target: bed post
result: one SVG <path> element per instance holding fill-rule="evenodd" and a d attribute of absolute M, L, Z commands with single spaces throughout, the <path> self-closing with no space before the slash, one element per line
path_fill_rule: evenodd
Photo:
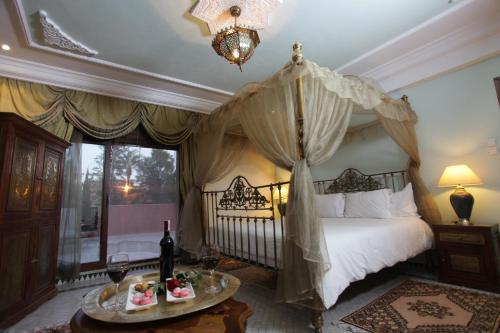
<path fill-rule="evenodd" d="M 304 102 L 303 81 L 303 77 L 297 77 L 295 81 L 296 89 L 296 106 L 297 104 L 295 115 L 296 121 L 297 143 L 297 149 L 299 160 L 303 160 L 305 158 L 304 139 L 304 130 L 303 126 L 304 122 Z M 311 322 L 315 333 L 321 333 L 322 331 L 323 323 L 322 310 L 318 310 L 319 305 L 315 303 L 321 303 L 322 308 L 322 303 L 316 293 L 314 302 Z M 302 66 L 303 64 L 302 46 L 299 42 L 295 42 L 292 47 L 293 51 L 292 58 L 293 63 L 297 66 Z"/>
<path fill-rule="evenodd" d="M 313 310 L 312 319 L 312 324 L 315 333 L 322 333 L 323 321 L 322 312 L 324 311 L 318 310 Z"/>
<path fill-rule="evenodd" d="M 304 97 L 303 90 L 303 84 L 302 77 L 298 77 L 295 82 L 296 86 L 296 100 L 297 106 L 295 114 L 296 121 L 297 127 L 296 129 L 297 133 L 297 149 L 300 161 L 305 158 L 303 136 L 304 135 L 303 130 Z M 293 51 L 292 60 L 297 67 L 303 65 L 302 45 L 298 42 L 293 43 Z"/>
<path fill-rule="evenodd" d="M 205 185 L 203 185 L 199 188 L 201 199 L 201 215 L 200 213 L 201 218 L 202 244 L 202 245 L 206 245 L 206 237 L 205 222 L 204 224 L 205 218 L 205 210 L 204 193 Z"/>

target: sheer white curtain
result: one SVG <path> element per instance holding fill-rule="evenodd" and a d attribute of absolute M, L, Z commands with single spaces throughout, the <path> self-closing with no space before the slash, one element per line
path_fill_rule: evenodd
<path fill-rule="evenodd" d="M 239 121 L 245 134 L 258 151 L 278 166 L 292 171 L 286 216 L 282 268 L 278 285 L 278 298 L 283 301 L 297 303 L 314 299 L 315 293 L 322 295 L 322 280 L 330 265 L 324 234 L 317 211 L 312 177 L 310 171 L 310 166 L 318 165 L 331 158 L 346 134 L 352 113 L 359 112 L 376 111 L 378 116 L 399 122 L 414 123 L 416 116 L 408 103 L 394 100 L 356 77 L 345 77 L 335 72 L 305 60 L 300 66 L 290 62 L 280 71 L 265 81 L 248 85 L 240 90 L 234 98 L 208 117 L 214 121 L 213 135 L 220 131 L 225 131 L 229 128 L 228 123 Z M 297 148 L 297 128 L 296 123 L 297 101 L 296 80 L 302 81 L 304 122 L 303 131 L 304 159 L 300 158 Z M 411 132 L 414 127 L 397 126 L 397 130 L 408 131 L 407 136 L 397 135 L 396 129 L 391 130 L 385 123 L 384 127 L 393 137 L 400 136 L 396 141 L 403 146 L 403 141 L 414 140 L 408 144 L 411 149 L 406 149 L 414 161 L 418 163 L 418 157 L 415 153 L 416 143 Z M 225 149 L 220 145 L 214 145 L 211 158 L 217 163 L 219 153 L 217 149 Z M 418 166 L 412 169 L 418 174 Z M 204 182 L 197 182 L 198 186 Z"/>
<path fill-rule="evenodd" d="M 199 128 L 194 135 L 194 157 L 196 160 L 194 171 L 194 185 L 189 192 L 182 210 L 178 234 L 179 247 L 184 250 L 192 254 L 196 254 L 200 251 L 203 239 L 202 220 L 202 206 L 201 189 L 205 184 L 216 181 L 222 178 L 238 164 L 246 147 L 248 140 L 244 137 L 225 134 L 225 129 L 227 125 L 227 119 L 212 118 L 201 123 Z"/>
<path fill-rule="evenodd" d="M 58 252 L 58 258 L 57 273 L 59 279 L 70 280 L 78 277 L 80 271 L 81 253 L 80 239 L 82 212 L 82 159 L 81 161 L 82 134 L 74 130 L 73 135 L 73 144 L 65 151 L 65 162 L 61 210 L 60 229 Z"/>
<path fill-rule="evenodd" d="M 304 90 L 304 133 L 305 159 L 301 160 L 297 150 L 297 138 L 295 112 L 297 107 L 295 81 L 284 80 L 277 84 L 270 84 L 259 90 L 258 94 L 247 98 L 237 106 L 242 127 L 252 144 L 267 158 L 279 166 L 292 171 L 286 217 L 284 258 L 278 286 L 278 299 L 288 302 L 297 302 L 313 298 L 315 289 L 320 288 L 323 276 L 330 268 L 324 234 L 316 208 L 315 193 L 310 167 L 321 163 L 329 159 L 339 146 L 348 127 L 353 107 L 352 100 L 342 99 L 334 93 L 324 88 L 322 84 L 310 77 L 302 77 Z"/>

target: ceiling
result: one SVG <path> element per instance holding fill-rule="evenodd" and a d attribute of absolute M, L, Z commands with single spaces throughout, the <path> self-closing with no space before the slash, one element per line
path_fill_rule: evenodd
<path fill-rule="evenodd" d="M 60 26 L 68 35 L 99 52 L 97 58 L 147 71 L 197 83 L 219 89 L 234 92 L 246 82 L 262 80 L 276 71 L 289 60 L 292 43 L 297 40 L 302 42 L 305 55 L 323 66 L 336 68 L 449 8 L 448 0 L 386 0 L 382 1 L 348 0 L 301 1 L 297 0 L 287 0 L 273 13 L 272 22 L 268 29 L 260 32 L 261 42 L 250 62 L 243 67 L 243 73 L 215 54 L 211 46 L 212 37 L 204 23 L 190 16 L 189 11 L 195 2 L 188 0 L 163 1 L 153 0 L 142 1 L 132 0 L 22 0 L 25 14 L 30 19 L 40 9 L 45 10 L 50 18 Z M 30 27 L 33 34 L 38 27 L 34 19 Z"/>
<path fill-rule="evenodd" d="M 197 2 L 193 0 L 105 0 L 0 0 L 0 43 L 8 43 L 13 49 L 0 54 L 11 69 L 3 71 L 0 60 L 0 75 L 9 75 L 17 64 L 25 70 L 34 63 L 49 66 L 43 68 L 47 72 L 60 68 L 72 75 L 76 72 L 87 75 L 83 80 L 112 79 L 114 84 L 127 84 L 131 91 L 129 96 L 117 87 L 115 92 L 106 92 L 107 86 L 103 84 L 103 93 L 133 99 L 140 99 L 161 104 L 170 104 L 161 100 L 163 94 L 168 93 L 178 99 L 178 106 L 182 108 L 183 98 L 194 98 L 194 106 L 185 108 L 201 111 L 209 111 L 224 101 L 244 83 L 262 80 L 277 71 L 290 59 L 292 42 L 302 42 L 304 56 L 323 66 L 348 72 L 367 72 L 383 64 L 373 57 L 373 52 L 389 42 L 393 58 L 399 54 L 393 42 L 424 25 L 430 24 L 441 16 L 445 19 L 455 8 L 465 7 L 463 3 L 472 4 L 472 0 L 455 1 L 450 5 L 447 0 L 391 0 L 377 1 L 355 0 L 316 0 L 312 1 L 284 0 L 271 16 L 270 26 L 259 33 L 261 41 L 252 59 L 243 66 L 243 72 L 215 54 L 211 46 L 212 38 L 205 23 L 190 15 L 189 10 Z M 45 46 L 41 38 L 38 10 L 44 10 L 49 18 L 73 39 L 98 52 L 95 57 L 66 55 Z M 498 0 L 474 0 L 488 3 L 498 11 Z M 87 83 L 81 90 L 96 91 L 98 86 Z M 151 97 L 135 97 L 146 87 Z M 38 73 L 35 81 L 46 82 Z M 64 82 L 59 84 L 78 89 Z M 410 52 L 411 48 L 406 47 L 402 52 Z M 21 65 L 14 60 L 26 60 Z M 57 78 L 53 78 L 51 82 L 57 85 Z M 360 58 L 364 67 L 359 67 Z"/>

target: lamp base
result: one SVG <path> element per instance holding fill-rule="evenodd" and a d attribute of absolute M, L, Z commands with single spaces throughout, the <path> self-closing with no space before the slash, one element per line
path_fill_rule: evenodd
<path fill-rule="evenodd" d="M 284 203 L 280 203 L 279 205 L 278 203 L 278 210 L 280 214 L 280 215 L 284 217 L 286 212 L 286 205 L 288 204 Z"/>
<path fill-rule="evenodd" d="M 456 222 L 457 225 L 468 226 L 470 226 L 474 224 L 468 219 L 462 218 L 464 219 L 460 219 L 457 221 Z"/>
<path fill-rule="evenodd" d="M 453 208 L 459 219 L 459 224 L 470 225 L 470 220 L 472 208 L 474 203 L 474 199 L 472 195 L 466 191 L 463 186 L 457 186 L 454 192 L 450 196 L 450 201 Z"/>

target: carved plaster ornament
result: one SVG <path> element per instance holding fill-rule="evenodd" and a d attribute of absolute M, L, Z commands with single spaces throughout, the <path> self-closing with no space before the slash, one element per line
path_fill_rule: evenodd
<path fill-rule="evenodd" d="M 38 12 L 42 29 L 43 41 L 47 45 L 58 48 L 64 51 L 67 51 L 87 56 L 94 56 L 98 54 L 98 52 L 90 48 L 75 40 L 67 34 L 61 30 L 61 28 L 50 19 L 47 14 L 44 10 L 39 10 Z"/>
<path fill-rule="evenodd" d="M 249 29 L 258 30 L 263 29 L 269 24 L 269 14 L 284 0 L 199 0 L 195 6 L 191 10 L 192 15 L 208 23 L 209 30 L 213 35 L 224 29 L 234 25 L 234 19 L 229 12 L 229 8 L 233 6 L 238 6 L 241 10 L 241 14 L 238 18 L 238 25 Z"/>

